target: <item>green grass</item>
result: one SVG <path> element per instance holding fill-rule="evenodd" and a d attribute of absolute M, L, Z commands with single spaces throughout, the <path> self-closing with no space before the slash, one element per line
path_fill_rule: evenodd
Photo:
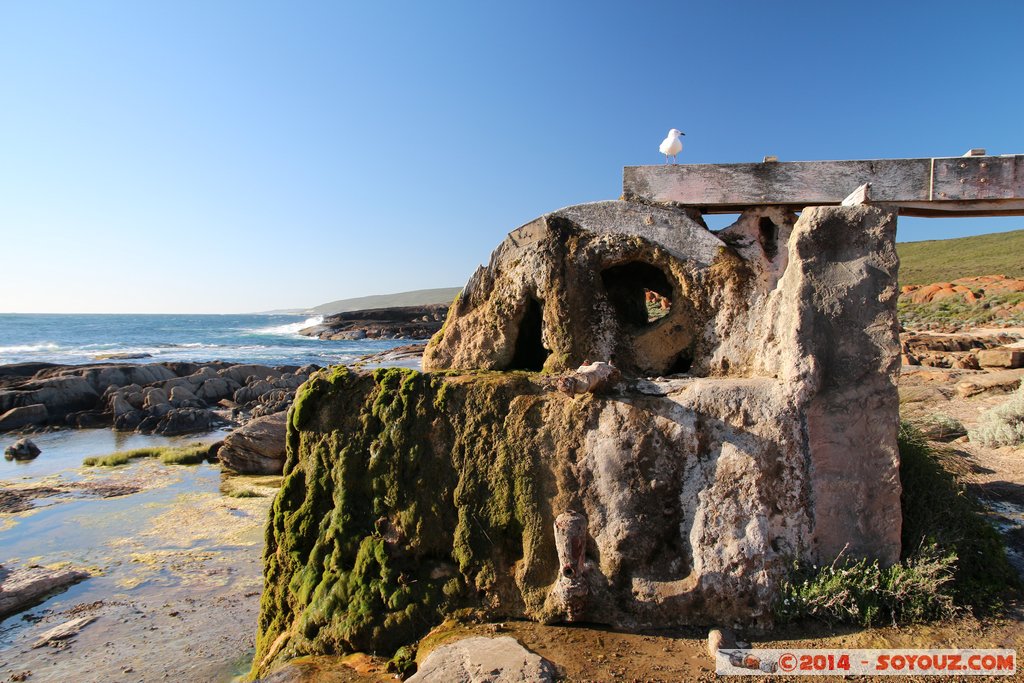
<path fill-rule="evenodd" d="M 162 463 L 167 464 L 189 465 L 198 464 L 206 460 L 209 449 L 209 444 L 196 443 L 187 446 L 169 447 L 149 447 L 125 451 L 121 451 L 106 455 L 84 458 L 83 465 L 88 466 L 112 467 L 127 465 L 133 459 L 158 457 Z"/>
<path fill-rule="evenodd" d="M 900 285 L 920 285 L 950 281 L 965 277 L 1000 274 L 1010 277 L 1024 277 L 1024 260 L 1020 256 L 1024 251 L 1024 229 L 1010 232 L 995 233 L 956 239 L 898 243 L 897 249 L 901 262 L 899 274 Z"/>
<path fill-rule="evenodd" d="M 902 536 L 903 558 L 891 567 L 880 567 L 877 561 L 853 561 L 840 557 L 827 567 L 796 565 L 774 608 L 781 622 L 811 617 L 830 623 L 851 623 L 863 626 L 912 623 L 947 618 L 966 608 L 981 613 L 998 609 L 1007 595 L 1021 588 L 1018 576 L 1008 561 L 1002 539 L 985 518 L 982 506 L 970 497 L 949 469 L 957 469 L 949 454 L 933 448 L 917 429 L 903 422 L 899 434 L 903 519 Z"/>

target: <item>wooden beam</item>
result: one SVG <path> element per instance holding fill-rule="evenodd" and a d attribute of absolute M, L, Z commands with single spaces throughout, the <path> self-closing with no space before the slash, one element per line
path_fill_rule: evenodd
<path fill-rule="evenodd" d="M 774 205 L 799 210 L 807 206 L 841 204 L 854 188 L 870 183 L 870 204 L 897 208 L 902 216 L 969 216 L 1024 215 L 1024 155 L 937 158 L 783 162 L 732 164 L 692 164 L 625 167 L 623 177 L 624 199 L 676 204 L 698 208 L 704 213 L 734 213 L 753 206 Z"/>

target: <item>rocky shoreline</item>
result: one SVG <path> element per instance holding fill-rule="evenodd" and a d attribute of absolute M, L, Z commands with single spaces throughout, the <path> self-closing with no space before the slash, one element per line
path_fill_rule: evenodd
<path fill-rule="evenodd" d="M 446 318 L 449 306 L 445 304 L 428 305 L 373 309 L 345 312 L 326 317 L 322 323 L 299 330 L 299 334 L 327 340 L 393 339 L 427 340 L 442 327 Z"/>
<path fill-rule="evenodd" d="M 116 364 L 62 365 L 35 363 L 0 366 L 0 432 L 66 427 L 90 428 L 109 427 L 121 431 L 170 436 L 210 431 L 217 427 L 243 424 L 250 419 L 282 412 L 291 404 L 296 390 L 319 366 L 270 366 L 213 362 L 204 363 L 171 362 L 147 364 Z"/>

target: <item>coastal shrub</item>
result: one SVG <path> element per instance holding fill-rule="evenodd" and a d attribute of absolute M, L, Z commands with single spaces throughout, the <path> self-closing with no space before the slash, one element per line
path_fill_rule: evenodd
<path fill-rule="evenodd" d="M 984 611 L 998 606 L 1008 591 L 1021 587 L 1018 575 L 1008 561 L 1003 540 L 987 519 L 984 507 L 970 496 L 951 471 L 959 469 L 948 450 L 934 447 L 910 423 L 902 422 L 899 434 L 900 466 L 903 514 L 902 543 L 905 557 L 923 546 L 934 543 L 945 552 L 953 552 L 957 558 L 951 592 L 957 604 Z"/>
<path fill-rule="evenodd" d="M 967 434 L 967 430 L 961 422 L 949 416 L 941 414 L 933 414 L 924 418 L 915 426 L 921 431 L 923 435 L 929 439 L 941 441 L 949 441 Z"/>
<path fill-rule="evenodd" d="M 901 301 L 897 304 L 899 320 L 905 325 L 915 327 L 928 324 L 948 324 L 965 325 L 998 324 L 1017 325 L 1024 324 L 1024 311 L 1017 308 L 1024 300 L 1024 292 L 987 296 L 983 303 L 970 303 L 959 297 L 953 297 L 934 302 L 918 303 L 907 301 Z"/>
<path fill-rule="evenodd" d="M 978 427 L 970 432 L 969 436 L 970 440 L 985 446 L 995 447 L 1000 446 L 1016 446 L 1024 444 L 1024 383 L 1014 393 L 1008 401 L 983 413 Z"/>
<path fill-rule="evenodd" d="M 197 443 L 186 446 L 173 447 L 167 446 L 155 446 L 117 452 L 102 456 L 94 456 L 84 459 L 83 465 L 88 466 L 115 467 L 129 464 L 131 460 L 142 458 L 159 458 L 162 463 L 185 465 L 199 464 L 208 458 L 209 445 Z"/>
<path fill-rule="evenodd" d="M 902 421 L 898 437 L 902 489 L 902 559 L 891 567 L 881 568 L 877 562 L 855 561 L 840 556 L 829 566 L 796 565 L 788 581 L 784 583 L 775 610 L 781 622 L 811 617 L 831 623 L 849 623 L 868 626 L 884 623 L 903 624 L 950 617 L 960 608 L 983 612 L 998 608 L 1009 592 L 1020 588 L 1019 578 L 1007 559 L 1002 539 L 985 518 L 982 506 L 970 497 L 949 469 L 956 469 L 950 453 L 933 447 L 915 427 Z"/>
<path fill-rule="evenodd" d="M 796 566 L 794 573 L 783 587 L 783 596 L 775 612 L 782 622 L 811 616 L 827 623 L 851 623 L 868 627 L 889 624 L 905 624 L 952 617 L 957 611 L 948 587 L 953 580 L 956 558 L 953 553 L 943 554 L 935 544 L 922 548 L 909 559 L 882 569 L 877 561 L 848 561 L 840 555 L 831 565 L 820 567 Z"/>

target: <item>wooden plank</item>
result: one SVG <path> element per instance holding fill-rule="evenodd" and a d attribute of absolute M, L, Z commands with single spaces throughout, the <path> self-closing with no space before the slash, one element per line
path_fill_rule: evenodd
<path fill-rule="evenodd" d="M 839 204 L 857 187 L 870 183 L 870 204 L 897 208 L 903 215 L 1024 215 L 1024 155 L 1008 155 L 997 157 L 956 157 L 950 158 L 780 162 L 737 164 L 704 164 L 625 167 L 623 178 L 624 198 L 661 203 L 672 203 L 699 208 L 703 213 L 730 213 L 761 205 L 780 205 L 798 210 L 806 206 Z"/>

